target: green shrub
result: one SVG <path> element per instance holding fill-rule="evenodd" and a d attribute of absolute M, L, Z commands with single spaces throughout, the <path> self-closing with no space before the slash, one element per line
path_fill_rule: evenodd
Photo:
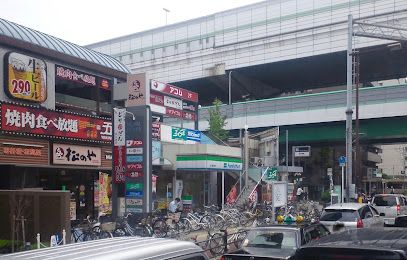
<path fill-rule="evenodd" d="M 328 190 L 327 190 L 321 193 L 321 200 L 325 202 L 329 202 L 331 199 L 330 191 Z"/>

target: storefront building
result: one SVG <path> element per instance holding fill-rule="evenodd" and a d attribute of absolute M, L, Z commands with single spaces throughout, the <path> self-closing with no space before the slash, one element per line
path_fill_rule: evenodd
<path fill-rule="evenodd" d="M 108 56 L 10 22 L 0 18 L 0 81 L 3 85 L 0 91 L 0 189 L 24 189 L 69 190 L 71 194 L 71 219 L 80 219 L 87 215 L 97 215 L 100 208 L 109 210 L 110 185 L 108 185 L 111 175 L 112 145 L 111 94 L 113 84 L 126 81 L 128 69 L 118 61 Z"/>

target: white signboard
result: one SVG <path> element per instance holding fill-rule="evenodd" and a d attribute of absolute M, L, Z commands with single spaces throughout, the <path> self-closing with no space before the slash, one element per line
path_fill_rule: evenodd
<path fill-rule="evenodd" d="M 183 181 L 181 180 L 176 180 L 175 185 L 175 198 L 180 198 L 182 197 L 183 187 Z"/>
<path fill-rule="evenodd" d="M 285 182 L 273 182 L 272 185 L 272 199 L 273 207 L 279 207 L 283 206 L 287 204 L 287 183 Z"/>
<path fill-rule="evenodd" d="M 114 109 L 114 145 L 117 146 L 125 146 L 125 119 L 126 109 Z"/>
<path fill-rule="evenodd" d="M 53 151 L 52 156 L 53 160 L 53 164 L 72 165 L 95 166 L 101 166 L 101 147 L 93 147 L 73 145 L 61 144 L 53 144 Z"/>
<path fill-rule="evenodd" d="M 126 149 L 126 153 L 129 155 L 139 155 L 143 154 L 143 148 L 141 147 L 137 147 L 139 148 L 128 148 Z"/>
<path fill-rule="evenodd" d="M 310 146 L 296 146 L 294 147 L 295 153 L 295 157 L 308 157 L 310 156 L 311 148 Z"/>
<path fill-rule="evenodd" d="M 175 108 L 181 110 L 182 110 L 183 106 L 183 103 L 181 99 L 179 99 L 167 96 L 164 96 L 164 106 Z"/>

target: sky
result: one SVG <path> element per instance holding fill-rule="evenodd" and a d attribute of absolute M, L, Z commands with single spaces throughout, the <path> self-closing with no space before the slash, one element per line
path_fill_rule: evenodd
<path fill-rule="evenodd" d="M 207 0 L 201 1 L 191 0 L 73 0 L 0 0 L 0 17 L 19 24 L 60 38 L 81 45 L 85 45 L 162 26 L 166 25 L 166 13 L 167 15 L 167 23 L 171 24 L 199 17 L 262 1 L 260 0 Z M 165 7 L 169 12 L 163 11 Z"/>

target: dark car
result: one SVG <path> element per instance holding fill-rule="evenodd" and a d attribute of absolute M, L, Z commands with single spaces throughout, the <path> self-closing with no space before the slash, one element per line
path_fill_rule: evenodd
<path fill-rule="evenodd" d="M 401 228 L 385 228 L 368 228 L 347 230 L 342 232 L 336 233 L 330 235 L 314 241 L 300 248 L 296 254 L 295 259 L 302 260 L 335 260 L 339 259 L 362 260 L 382 260 L 403 259 L 407 259 L 407 234 L 405 229 Z"/>
<path fill-rule="evenodd" d="M 242 244 L 241 249 L 223 255 L 222 259 L 227 260 L 260 259 L 290 259 L 295 253 L 298 248 L 302 245 L 330 234 L 329 230 L 324 225 L 317 223 L 311 224 L 275 225 L 252 228 L 248 233 Z"/>

